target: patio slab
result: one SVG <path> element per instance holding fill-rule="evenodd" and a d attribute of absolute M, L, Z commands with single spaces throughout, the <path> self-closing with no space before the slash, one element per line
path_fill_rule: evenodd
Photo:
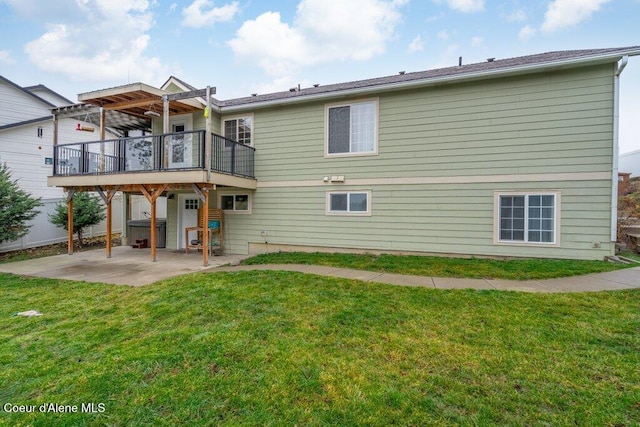
<path fill-rule="evenodd" d="M 59 255 L 29 260 L 0 264 L 0 272 L 31 276 L 123 285 L 138 286 L 149 284 L 164 279 L 184 274 L 202 271 L 212 267 L 229 264 L 238 264 L 244 256 L 223 256 L 210 258 L 208 267 L 202 266 L 202 257 L 200 253 L 190 253 L 178 252 L 160 249 L 157 250 L 156 262 L 150 261 L 150 249 L 134 249 L 128 246 L 112 247 L 112 258 L 106 258 L 104 250 L 94 250 L 83 252 L 77 252 L 71 255 Z"/>

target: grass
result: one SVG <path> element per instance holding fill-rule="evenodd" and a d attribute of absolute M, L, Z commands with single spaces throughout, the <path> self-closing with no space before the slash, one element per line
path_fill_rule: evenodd
<path fill-rule="evenodd" d="M 623 251 L 625 252 L 621 252 L 620 255 L 630 259 L 632 259 L 640 262 L 640 253 L 628 251 Z"/>
<path fill-rule="evenodd" d="M 438 277 L 525 280 L 536 280 L 612 271 L 632 266 L 611 263 L 604 261 L 564 260 L 548 259 L 518 259 L 502 260 L 479 258 L 455 258 L 420 256 L 326 253 L 279 252 L 260 255 L 246 259 L 243 263 L 247 265 L 266 264 L 310 264 L 381 272 Z"/>
<path fill-rule="evenodd" d="M 0 275 L 0 402 L 26 405 L 104 403 L 104 413 L 4 413 L 0 407 L 0 424 L 6 425 L 244 425 L 576 425 L 630 426 L 640 424 L 640 291 L 569 294 L 546 294 L 397 287 L 289 272 L 249 271 L 233 273 L 200 273 L 187 275 L 139 288 Z M 12 313 L 32 309 L 43 311 L 43 317 L 11 317 Z"/>

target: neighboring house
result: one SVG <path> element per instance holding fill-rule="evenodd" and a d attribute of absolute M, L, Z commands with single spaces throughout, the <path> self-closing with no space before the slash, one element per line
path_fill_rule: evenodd
<path fill-rule="evenodd" d="M 74 104 L 69 100 L 43 85 L 22 87 L 0 75 L 0 162 L 7 164 L 12 174 L 12 178 L 17 180 L 20 187 L 34 196 L 42 198 L 44 205 L 41 209 L 41 213 L 33 222 L 32 232 L 21 240 L 14 242 L 7 242 L 0 247 L 0 251 L 17 249 L 66 240 L 66 233 L 50 224 L 46 215 L 64 195 L 62 188 L 48 187 L 46 178 L 51 174 L 53 162 L 53 139 L 57 128 L 58 136 L 69 142 L 78 142 L 100 139 L 99 124 L 95 119 L 91 122 L 91 115 L 85 114 L 79 119 L 61 119 L 56 125 L 51 109 Z M 78 127 L 95 131 L 76 131 Z M 116 135 L 107 132 L 105 135 L 110 138 Z"/>
<path fill-rule="evenodd" d="M 640 177 L 640 150 L 635 150 L 635 151 L 624 153 L 619 156 L 619 162 L 618 171 L 625 173 L 629 173 L 632 178 Z"/>
<path fill-rule="evenodd" d="M 98 169 L 71 171 L 65 166 L 73 158 L 97 155 L 101 144 L 69 145 L 61 138 L 55 148 L 54 173 L 48 184 L 76 191 L 101 191 L 107 198 L 119 191 L 142 194 L 153 204 L 159 195 L 167 195 L 166 247 L 179 250 L 185 246 L 185 228 L 195 225 L 199 205 L 225 209 L 224 251 L 241 254 L 279 250 L 368 251 L 486 256 L 598 259 L 614 254 L 618 171 L 613 160 L 617 155 L 618 80 L 629 56 L 640 55 L 640 47 L 555 52 L 379 78 L 220 101 L 172 77 L 160 89 L 139 83 L 81 94 L 78 101 L 147 118 L 154 134 L 106 144 L 97 158 Z"/>

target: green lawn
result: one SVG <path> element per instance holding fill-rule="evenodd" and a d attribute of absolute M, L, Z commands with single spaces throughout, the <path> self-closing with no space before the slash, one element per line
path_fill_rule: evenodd
<path fill-rule="evenodd" d="M 640 423 L 640 291 L 563 294 L 547 294 L 398 287 L 288 272 L 246 272 L 230 273 L 197 273 L 138 288 L 0 275 L 0 404 L 37 405 L 54 402 L 61 405 L 104 404 L 104 413 L 61 413 L 7 414 L 0 409 L 0 425 L 113 425 L 117 426 L 196 425 L 586 425 L 632 426 Z M 31 308 L 44 312 L 42 317 L 24 318 L 11 315 Z"/>
<path fill-rule="evenodd" d="M 243 263 L 247 265 L 266 264 L 309 264 L 392 273 L 438 277 L 525 280 L 536 280 L 612 271 L 637 265 L 616 264 L 605 261 L 592 261 L 545 259 L 519 259 L 501 260 L 481 258 L 459 258 L 416 256 L 328 253 L 279 252 L 260 255 L 246 259 Z"/>

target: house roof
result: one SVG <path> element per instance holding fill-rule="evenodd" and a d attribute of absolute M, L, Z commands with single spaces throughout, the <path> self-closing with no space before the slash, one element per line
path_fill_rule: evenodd
<path fill-rule="evenodd" d="M 227 112 L 314 100 L 340 96 L 362 95 L 386 91 L 473 80 L 495 78 L 598 64 L 618 62 L 625 55 L 631 56 L 640 55 L 640 46 L 617 48 L 558 51 L 505 59 L 491 59 L 484 62 L 430 70 L 397 74 L 389 76 L 313 87 L 225 100 L 211 99 L 212 106 L 220 112 Z M 122 130 L 135 128 L 150 127 L 150 117 L 144 112 L 152 111 L 160 113 L 163 107 L 162 95 L 171 95 L 171 92 L 141 83 L 134 83 L 126 85 L 79 94 L 77 98 L 80 102 L 104 107 L 108 114 L 118 112 L 135 116 L 139 122 L 128 122 L 125 116 L 114 118 L 119 124 L 109 126 Z M 203 98 L 172 100 L 169 107 L 170 115 L 189 113 L 204 109 Z M 161 87 L 165 88 L 172 82 L 191 91 L 196 91 L 195 87 L 171 75 Z M 82 110 L 82 104 L 76 104 L 75 108 Z M 52 111 L 62 112 L 61 108 Z"/>
<path fill-rule="evenodd" d="M 169 86 L 169 84 L 173 82 L 178 84 L 178 86 L 182 86 L 183 87 L 185 91 L 192 91 L 197 90 L 197 88 L 174 76 L 170 76 L 164 84 L 160 86 L 163 90 L 164 89 Z"/>
<path fill-rule="evenodd" d="M 416 72 L 412 72 L 376 78 L 287 91 L 220 101 L 218 105 L 222 109 L 231 110 L 248 106 L 256 107 L 265 104 L 269 105 L 309 100 L 314 98 L 353 93 L 363 93 L 397 89 L 456 81 L 513 75 L 557 69 L 581 66 L 589 64 L 617 62 L 624 55 L 640 55 L 640 46 L 619 48 L 578 50 L 558 51 L 505 59 L 488 60 L 484 62 Z"/>
<path fill-rule="evenodd" d="M 4 82 L 26 94 L 30 96 L 49 107 L 56 107 L 55 105 L 28 90 L 30 88 L 34 88 L 34 85 L 27 88 L 24 88 L 20 86 L 6 78 L 0 75 L 0 81 Z M 56 93 L 50 90 L 52 93 Z M 57 95 L 61 97 L 60 95 L 56 94 Z"/>
<path fill-rule="evenodd" d="M 35 85 L 22 88 L 23 89 L 35 95 L 34 91 L 35 92 L 41 91 L 46 92 L 64 102 L 68 105 L 74 104 L 73 102 L 60 94 L 52 90 L 46 86 L 42 84 Z"/>

